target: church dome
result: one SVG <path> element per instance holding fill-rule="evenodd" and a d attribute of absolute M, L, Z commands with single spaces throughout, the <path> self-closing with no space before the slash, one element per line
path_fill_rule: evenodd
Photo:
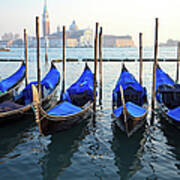
<path fill-rule="evenodd" d="M 78 29 L 78 25 L 77 27 L 76 23 L 74 19 L 73 21 L 69 28 L 71 32 L 72 31 L 77 31 Z"/>

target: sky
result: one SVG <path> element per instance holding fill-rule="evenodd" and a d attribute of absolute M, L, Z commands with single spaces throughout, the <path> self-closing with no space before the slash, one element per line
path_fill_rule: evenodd
<path fill-rule="evenodd" d="M 80 29 L 89 27 L 95 30 L 95 23 L 99 21 L 99 25 L 103 27 L 103 34 L 116 35 L 131 35 L 136 45 L 138 45 L 139 32 L 143 32 L 143 42 L 144 46 L 152 46 L 154 42 L 155 18 L 159 18 L 159 42 L 165 42 L 169 39 L 180 40 L 180 0 L 109 0 L 47 0 L 48 9 L 50 20 L 50 29 L 51 33 L 56 31 L 58 24 L 62 30 L 62 25 L 65 25 L 67 30 L 74 19 Z M 39 16 L 41 23 L 44 4 L 44 0 L 0 0 L 0 36 L 7 32 L 19 33 L 23 38 L 23 31 L 25 27 L 29 35 L 35 35 L 35 17 Z M 41 25 L 41 34 L 42 36 L 42 22 Z"/>

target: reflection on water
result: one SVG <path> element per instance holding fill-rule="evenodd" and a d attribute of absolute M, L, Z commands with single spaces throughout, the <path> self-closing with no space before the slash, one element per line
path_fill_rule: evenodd
<path fill-rule="evenodd" d="M 144 136 L 143 135 L 144 130 L 142 129 L 135 134 L 130 138 L 129 138 L 123 133 L 120 130 L 114 122 L 112 123 L 113 137 L 112 146 L 111 148 L 115 155 L 115 164 L 118 168 L 119 169 L 118 173 L 120 176 L 122 180 L 124 180 L 128 179 L 133 176 L 136 172 L 143 168 L 142 164 L 141 166 L 141 161 L 140 159 L 142 158 L 144 150 L 144 145 L 146 140 Z"/>
<path fill-rule="evenodd" d="M 119 179 L 156 180 L 161 180 L 180 179 L 180 142 L 179 140 L 180 132 L 173 127 L 163 121 L 158 117 L 154 116 L 154 124 L 150 126 L 150 119 L 148 119 L 149 126 L 145 126 L 145 130 L 139 131 L 129 138 L 117 128 L 111 128 L 112 120 L 111 116 L 112 98 L 112 90 L 120 73 L 121 66 L 122 62 L 107 62 L 103 64 L 103 111 L 97 106 L 96 123 L 89 125 L 84 124 L 65 132 L 46 137 L 40 136 L 37 125 L 31 121 L 18 122 L 6 127 L 0 127 L 0 179 L 8 179 L 12 180 L 21 179 L 49 179 L 67 179 L 80 180 L 78 179 L 95 180 L 115 180 Z M 111 49 L 107 48 L 103 50 L 103 58 L 137 58 L 138 48 L 133 49 L 127 48 L 115 48 Z M 68 62 L 66 65 L 66 87 L 68 87 L 78 78 L 84 67 L 84 63 L 80 62 Z M 147 87 L 149 102 L 151 102 L 152 80 L 152 62 L 147 62 L 143 64 L 143 84 Z M 73 49 L 68 47 L 67 52 L 67 58 L 93 58 L 93 49 L 79 48 Z M 28 69 L 29 81 L 33 81 L 37 79 L 36 49 L 29 49 L 29 58 Z M 41 77 L 43 78 L 50 67 L 50 59 L 61 59 L 62 51 L 58 49 L 48 49 L 49 67 L 45 66 L 44 56 L 41 52 Z M 20 63 L 0 63 L 0 76 L 4 78 L 19 67 Z M 160 48 L 159 58 L 176 58 L 176 48 Z M 159 62 L 162 67 L 171 77 L 175 77 L 176 66 L 175 62 Z M 13 49 L 9 55 L 0 54 L 1 58 L 21 58 L 24 54 L 23 49 Z M 126 62 L 127 67 L 135 76 L 138 80 L 139 74 L 139 62 Z M 144 52 L 144 57 L 149 58 L 153 57 L 153 48 L 147 48 Z M 62 76 L 62 64 L 57 62 L 56 65 Z M 93 70 L 93 62 L 88 62 L 89 66 Z M 58 95 L 60 94 L 60 90 L 58 90 Z"/>
<path fill-rule="evenodd" d="M 51 142 L 47 147 L 44 153 L 46 153 L 45 154 L 41 160 L 40 158 L 40 162 L 42 169 L 42 171 L 43 179 L 47 180 L 54 179 L 61 175 L 61 174 L 65 169 L 71 165 L 71 158 L 76 151 L 77 151 L 81 143 L 81 141 L 89 132 L 86 121 L 84 122 L 79 125 L 67 131 L 55 134 L 51 137 Z"/>
<path fill-rule="evenodd" d="M 33 123 L 32 124 L 32 120 L 27 119 L 27 120 L 22 121 L 11 124 L 11 125 L 0 127 L 0 161 L 2 161 L 7 158 L 10 158 L 6 155 L 13 151 L 16 146 L 24 142 L 23 138 L 26 137 L 26 133 L 27 129 L 31 127 Z"/>
<path fill-rule="evenodd" d="M 166 121 L 163 117 L 160 117 L 161 128 L 163 132 L 163 134 L 166 138 L 166 142 L 165 142 L 168 147 L 168 151 L 169 150 L 172 152 L 172 156 L 176 159 L 176 161 L 175 165 L 179 171 L 179 172 L 177 172 L 180 176 L 180 139 L 179 141 L 180 135 L 180 131 L 174 127 L 175 126 Z"/>

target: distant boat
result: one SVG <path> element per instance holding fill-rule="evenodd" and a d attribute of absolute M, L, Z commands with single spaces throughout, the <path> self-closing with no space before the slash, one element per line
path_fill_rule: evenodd
<path fill-rule="evenodd" d="M 0 48 L 0 51 L 10 51 L 10 48 Z"/>

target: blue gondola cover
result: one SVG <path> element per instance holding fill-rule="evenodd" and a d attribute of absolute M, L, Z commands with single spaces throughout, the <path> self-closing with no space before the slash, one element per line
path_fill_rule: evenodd
<path fill-rule="evenodd" d="M 82 100 L 83 101 L 85 102 L 83 104 L 88 102 L 89 100 L 93 100 L 93 74 L 87 64 L 86 64 L 85 68 L 79 79 L 66 90 L 62 97 L 63 98 L 62 100 L 63 102 L 59 104 L 49 111 L 48 114 L 53 115 L 66 116 L 78 113 L 82 111 L 83 109 L 81 108 L 82 104 Z M 74 96 L 74 98 L 79 98 L 77 102 L 75 104 L 71 97 Z M 86 92 L 85 96 L 88 96 L 88 98 L 87 98 L 82 95 Z"/>
<path fill-rule="evenodd" d="M 93 99 L 93 74 L 91 70 L 90 70 L 88 66 L 87 65 L 79 79 L 66 90 L 62 97 L 63 97 L 62 101 L 67 101 L 72 102 L 70 96 L 72 95 L 76 95 L 83 94 L 85 91 L 91 98 L 92 101 Z"/>
<path fill-rule="evenodd" d="M 126 105 L 126 107 L 128 111 L 132 116 L 137 117 L 144 115 L 147 111 L 147 110 L 131 102 L 127 102 Z M 115 116 L 118 117 L 122 114 L 123 106 L 121 106 L 116 109 L 114 111 Z"/>
<path fill-rule="evenodd" d="M 174 109 L 169 111 L 168 114 L 168 116 L 177 121 L 180 122 L 180 107 L 178 107 Z"/>
<path fill-rule="evenodd" d="M 174 85 L 175 83 L 168 74 L 163 71 L 162 70 L 161 68 L 157 67 L 156 72 L 156 91 L 157 89 L 160 85 L 166 84 L 169 85 Z"/>
<path fill-rule="evenodd" d="M 140 104 L 138 105 L 142 105 L 143 103 L 143 97 L 147 96 L 147 93 L 146 88 L 143 88 L 134 77 L 131 73 L 129 73 L 125 67 L 124 67 L 117 82 L 114 90 L 113 91 L 113 104 L 117 104 L 115 105 L 118 106 L 118 107 L 122 105 L 120 95 L 120 86 L 122 86 L 123 90 L 125 90 L 130 87 L 140 94 Z"/>
<path fill-rule="evenodd" d="M 19 70 L 9 77 L 1 81 L 0 82 L 0 94 L 5 92 L 7 91 L 14 86 L 17 82 L 21 80 L 25 74 L 25 65 L 23 64 L 20 68 Z"/>
<path fill-rule="evenodd" d="M 52 66 L 49 72 L 48 73 L 41 82 L 41 89 L 42 97 L 46 96 L 45 95 L 45 91 L 44 93 L 45 90 L 49 92 L 48 93 L 47 95 L 51 93 L 56 86 L 59 81 L 60 77 L 60 73 L 59 72 L 56 68 Z M 37 81 L 36 81 L 29 83 L 21 93 L 21 94 L 19 95 L 24 97 L 24 100 L 26 105 L 32 102 L 32 84 L 37 85 Z"/>
<path fill-rule="evenodd" d="M 164 85 L 168 85 L 171 86 L 175 85 L 175 83 L 170 77 L 167 73 L 166 73 L 158 66 L 156 70 L 156 97 L 157 101 L 161 102 L 162 101 L 161 96 L 160 92 L 159 94 L 157 90 L 160 86 Z"/>
<path fill-rule="evenodd" d="M 48 112 L 49 115 L 65 116 L 74 114 L 79 112 L 82 111 L 82 108 L 81 108 L 70 103 L 66 101 L 64 102 L 63 102 L 60 104 L 59 104 L 53 108 L 49 111 Z"/>

